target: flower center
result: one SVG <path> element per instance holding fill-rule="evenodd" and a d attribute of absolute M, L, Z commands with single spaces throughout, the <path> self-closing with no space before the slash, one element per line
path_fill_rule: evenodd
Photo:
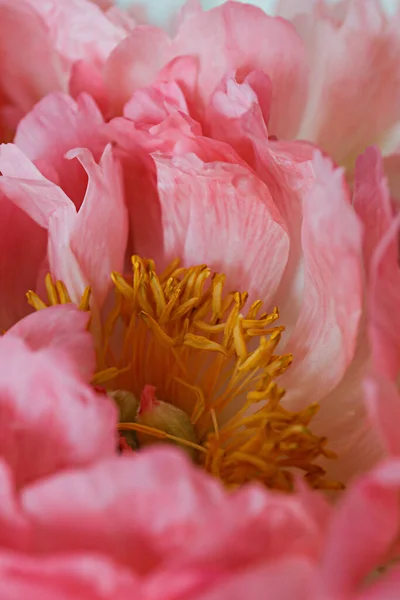
<path fill-rule="evenodd" d="M 157 275 L 154 262 L 134 256 L 132 260 L 132 276 L 126 277 L 114 272 L 111 276 L 115 290 L 115 302 L 103 325 L 91 324 L 97 344 L 98 370 L 92 384 L 103 386 L 118 405 L 120 413 L 119 429 L 131 446 L 137 449 L 150 443 L 163 441 L 176 444 L 187 450 L 195 462 L 230 486 L 236 486 L 257 480 L 272 488 L 291 491 L 295 472 L 302 472 L 312 487 L 336 489 L 341 485 L 326 479 L 324 469 L 315 462 L 321 457 L 334 458 L 334 454 L 326 448 L 327 440 L 312 433 L 308 427 L 319 406 L 314 403 L 300 412 L 291 412 L 280 404 L 285 391 L 275 381 L 291 364 L 293 356 L 276 352 L 284 327 L 275 325 L 279 315 L 276 308 L 270 313 L 262 313 L 262 301 L 257 301 L 246 308 L 248 293 L 224 292 L 225 275 L 212 272 L 204 265 L 181 269 L 177 260 L 161 275 Z M 69 302 L 68 292 L 61 282 L 54 283 L 47 275 L 46 286 L 50 304 Z M 28 292 L 28 301 L 36 310 L 47 305 L 32 292 Z M 89 309 L 89 292 L 85 291 L 80 306 L 83 310 Z"/>

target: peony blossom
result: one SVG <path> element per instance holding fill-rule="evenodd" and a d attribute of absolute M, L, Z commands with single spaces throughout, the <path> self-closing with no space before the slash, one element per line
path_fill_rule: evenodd
<path fill-rule="evenodd" d="M 397 32 L 375 3 L 342 2 L 337 13 L 318 1 L 310 14 L 285 13 L 294 22 L 268 16 L 255 7 L 230 1 L 207 13 L 190 1 L 178 17 L 173 34 L 138 22 L 106 1 L 25 1 L 17 6 L 0 1 L 11 23 L 40 53 L 28 80 L 21 79 L 16 51 L 12 64 L 13 86 L 5 76 L 7 127 L 16 131 L 12 142 L 0 144 L 0 242 L 1 246 L 0 349 L 0 598 L 128 598 L 176 600 L 234 598 L 369 600 L 395 597 L 400 571 L 391 562 L 398 556 L 400 464 L 398 435 L 400 350 L 396 333 L 399 288 L 398 239 L 399 217 L 391 199 L 394 189 L 388 161 L 395 165 L 396 153 L 384 159 L 377 145 L 396 140 L 398 77 L 385 78 L 386 68 L 396 69 Z M 362 85 L 341 53 L 352 45 L 355 30 L 363 51 L 354 57 Z M 355 101 L 369 83 L 377 88 L 359 112 Z M 11 28 L 1 44 L 15 43 Z M 320 490 L 334 491 L 332 505 Z"/>
<path fill-rule="evenodd" d="M 349 598 L 359 600 L 387 598 L 398 582 L 398 570 L 396 566 L 376 582 L 367 581 L 372 569 L 392 556 L 399 525 L 399 464 L 396 458 L 386 462 L 353 484 L 337 508 L 333 509 L 320 494 L 299 483 L 296 496 L 279 493 L 254 484 L 229 492 L 219 482 L 196 467 L 177 449 L 154 448 L 121 456 L 112 456 L 114 409 L 112 401 L 94 392 L 86 382 L 93 365 L 93 344 L 84 326 L 88 316 L 71 306 L 50 307 L 23 319 L 0 340 L 2 367 L 0 386 L 0 413 L 8 417 L 2 420 L 0 479 L 2 498 L 0 512 L 1 598 L 46 598 L 126 598 L 182 600 L 220 598 L 228 594 L 240 599 L 265 597 L 266 589 L 272 598 Z M 15 376 L 15 363 L 25 360 L 30 353 L 29 368 L 21 369 L 19 380 Z M 32 389 L 36 389 L 36 403 L 32 403 Z M 52 367 L 43 372 L 43 360 Z"/>

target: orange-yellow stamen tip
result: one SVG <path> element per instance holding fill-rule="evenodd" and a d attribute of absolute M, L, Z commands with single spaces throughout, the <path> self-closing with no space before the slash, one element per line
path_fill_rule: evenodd
<path fill-rule="evenodd" d="M 294 472 L 303 472 L 306 479 L 313 487 L 337 489 L 341 484 L 326 480 L 324 469 L 317 464 L 320 458 L 333 458 L 334 454 L 326 448 L 327 440 L 312 433 L 309 426 L 318 408 L 315 404 L 297 412 L 291 412 L 282 406 L 283 389 L 275 381 L 291 365 L 292 355 L 277 355 L 276 350 L 284 328 L 275 324 L 279 316 L 277 307 L 269 313 L 262 312 L 262 301 L 256 301 L 246 308 L 248 294 L 237 292 L 224 293 L 225 275 L 212 273 L 205 264 L 183 269 L 175 260 L 161 276 L 157 275 L 154 262 L 132 256 L 132 276 L 126 277 L 114 272 L 111 276 L 115 289 L 115 304 L 103 326 L 101 346 L 97 348 L 99 370 L 94 383 L 103 383 L 111 389 L 121 410 L 126 393 L 135 399 L 135 409 L 128 418 L 121 418 L 118 430 L 135 432 L 135 439 L 140 447 L 161 439 L 184 447 L 207 471 L 218 477 L 231 487 L 258 480 L 271 487 L 286 490 L 292 489 Z M 46 283 L 50 304 L 60 300 L 60 286 Z M 44 303 L 31 294 L 30 301 L 37 308 L 43 308 Z M 119 344 L 114 343 L 119 335 Z"/>

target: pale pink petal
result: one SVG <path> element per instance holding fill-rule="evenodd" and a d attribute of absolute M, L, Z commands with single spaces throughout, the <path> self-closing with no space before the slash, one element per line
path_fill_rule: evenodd
<path fill-rule="evenodd" d="M 135 90 L 150 85 L 156 78 L 162 66 L 170 60 L 170 41 L 166 33 L 159 29 L 147 26 L 139 26 L 120 43 L 111 54 L 105 65 L 104 74 L 106 85 L 110 96 L 111 106 L 116 113 L 121 113 L 124 105 Z"/>
<path fill-rule="evenodd" d="M 373 377 L 371 376 L 366 379 L 364 384 L 365 390 L 365 398 L 370 416 L 378 430 L 389 452 L 394 455 L 400 455 L 400 438 L 398 434 L 398 428 L 400 421 L 400 395 L 397 387 L 395 383 L 387 379 L 380 377 Z"/>
<path fill-rule="evenodd" d="M 83 203 L 78 213 L 70 238 L 71 249 L 77 259 L 86 279 L 90 282 L 98 304 L 102 305 L 111 284 L 110 275 L 112 271 L 119 271 L 123 269 L 128 232 L 127 212 L 125 207 L 120 167 L 112 153 L 111 146 L 107 146 L 97 166 L 89 150 L 69 152 L 69 157 L 76 156 L 86 170 L 89 182 Z"/>
<path fill-rule="evenodd" d="M 148 87 L 134 92 L 131 98 L 124 107 L 124 116 L 130 119 L 136 123 L 143 123 L 151 125 L 157 124 L 161 122 L 170 114 L 178 110 L 188 114 L 186 101 L 182 91 L 179 86 L 174 80 L 170 82 L 160 82 Z"/>
<path fill-rule="evenodd" d="M 398 334 L 400 330 L 400 314 L 399 310 L 400 288 L 400 270 L 398 262 L 398 235 L 400 224 L 400 215 L 398 215 L 391 225 L 388 231 L 376 249 L 371 265 L 371 274 L 368 294 L 369 306 L 369 332 L 372 349 L 373 366 L 378 373 L 390 379 L 395 380 L 399 372 L 400 364 L 400 340 Z"/>
<path fill-rule="evenodd" d="M 84 147 L 89 148 L 95 159 L 99 160 L 106 144 L 106 139 L 101 127 L 104 121 L 100 112 L 91 98 L 87 94 L 80 95 L 76 102 L 67 94 L 55 93 L 47 96 L 38 103 L 21 121 L 17 130 L 14 142 L 24 153 L 42 172 L 44 166 L 53 168 L 57 174 L 57 183 L 75 204 L 78 209 L 82 202 L 87 184 L 87 176 L 78 161 L 66 160 L 65 155 L 71 148 Z"/>
<path fill-rule="evenodd" d="M 353 204 L 355 210 L 362 222 L 364 227 L 363 243 L 364 249 L 364 260 L 368 272 L 370 267 L 371 261 L 376 248 L 382 237 L 387 232 L 393 217 L 393 211 L 391 205 L 387 183 L 383 168 L 383 163 L 381 155 L 378 149 L 371 147 L 366 150 L 357 160 L 356 164 L 354 185 Z"/>
<path fill-rule="evenodd" d="M 163 257 L 156 257 L 163 266 L 177 256 L 188 266 L 205 262 L 214 270 L 227 274 L 227 288 L 248 291 L 252 299 L 260 298 L 268 304 L 277 288 L 287 261 L 289 246 L 288 237 L 281 223 L 281 219 L 267 187 L 250 171 L 239 165 L 218 162 L 206 163 L 193 155 L 182 156 L 169 159 L 154 155 L 156 165 L 163 234 Z"/>
<path fill-rule="evenodd" d="M 317 16 L 317 11 L 308 15 L 309 25 L 309 53 L 311 74 L 307 107 L 297 137 L 312 141 L 328 153 L 338 162 L 352 165 L 356 157 L 367 146 L 382 138 L 400 118 L 400 70 L 398 56 L 400 51 L 399 16 L 386 17 L 379 1 L 355 0 L 347 3 L 347 10 L 343 21 L 338 24 L 333 18 Z"/>
<path fill-rule="evenodd" d="M 126 33 L 123 28 L 118 27 L 109 20 L 101 9 L 88 0 L 47 0 L 26 0 L 43 19 L 49 29 L 51 38 L 55 48 L 62 56 L 72 62 L 82 59 L 103 62 L 118 43 L 125 37 Z"/>
<path fill-rule="evenodd" d="M 64 354 L 78 370 L 84 379 L 89 382 L 93 376 L 96 364 L 96 359 L 92 336 L 87 329 L 89 321 L 90 314 L 79 310 L 72 304 L 53 306 L 34 313 L 17 322 L 5 335 L 14 335 L 21 338 L 33 350 L 52 347 Z M 74 328 L 71 328 L 71 320 L 74 324 Z"/>
<path fill-rule="evenodd" d="M 47 236 L 45 231 L 4 195 L 0 192 L 0 210 L 1 214 L 0 229 L 0 285 L 1 291 L 0 314 L 0 333 L 7 329 L 30 311 L 26 297 L 26 292 L 30 289 L 34 290 L 40 266 L 46 255 Z"/>
<path fill-rule="evenodd" d="M 46 25 L 35 9 L 37 3 L 24 0 L 0 0 L 0 51 L 1 93 L 4 103 L 16 106 L 24 112 L 28 111 L 38 100 L 46 94 L 56 90 L 63 89 L 66 83 L 62 70 L 62 65 L 59 57 L 55 51 Z"/>
<path fill-rule="evenodd" d="M 72 366 L 70 358 L 65 360 L 65 353 L 52 346 L 33 351 L 19 336 L 9 334 L 0 340 L 1 369 L 0 376 L 0 453 L 11 466 L 18 486 L 67 467 L 86 464 L 113 453 L 115 445 L 115 427 L 116 411 L 114 406 L 105 396 L 97 394 L 77 376 L 78 368 Z M 72 333 L 74 328 L 74 321 L 70 316 L 69 322 Z"/>
<path fill-rule="evenodd" d="M 174 41 L 174 55 L 192 55 L 199 58 L 200 70 L 198 85 L 198 93 L 201 101 L 205 104 L 227 72 L 234 72 L 242 81 L 249 72 L 258 70 L 263 72 L 271 78 L 273 94 L 269 127 L 272 134 L 288 137 L 296 131 L 304 105 L 307 82 L 307 73 L 306 60 L 303 43 L 293 27 L 285 20 L 270 17 L 258 8 L 250 5 L 233 2 L 227 2 L 209 11 L 197 13 L 190 18 L 184 20 Z"/>
<path fill-rule="evenodd" d="M 304 292 L 298 321 L 286 348 L 293 353 L 293 364 L 282 379 L 283 385 L 287 390 L 287 401 L 303 404 L 318 400 L 332 390 L 340 380 L 354 356 L 363 303 L 361 249 L 361 227 L 351 207 L 342 172 L 333 168 L 331 162 L 316 154 L 314 161 L 316 177 L 315 185 L 305 197 L 303 205 L 303 220 L 301 234 L 305 273 Z"/>
<path fill-rule="evenodd" d="M 24 598 L 31 600 L 131 600 L 133 598 L 143 598 L 140 592 L 140 583 L 129 571 L 98 554 L 61 554 L 57 556 L 36 557 L 23 554 L 12 553 L 1 550 L 0 559 L 1 598 L 9 600 L 20 600 Z"/>
<path fill-rule="evenodd" d="M 210 136 L 230 144 L 238 153 L 244 159 L 251 165 L 255 163 L 253 138 L 268 140 L 268 134 L 266 123 L 269 118 L 269 112 L 272 90 L 270 78 L 262 73 L 252 72 L 241 85 L 235 78 L 226 78 L 212 96 L 206 115 L 206 119 Z M 259 98 L 262 98 L 262 104 L 260 104 Z M 252 86 L 254 85 L 259 93 Z"/>
<path fill-rule="evenodd" d="M 326 587 L 327 597 L 344 597 L 347 593 L 352 592 L 377 565 L 383 564 L 388 557 L 393 543 L 397 538 L 400 522 L 398 495 L 400 487 L 400 462 L 393 460 L 379 466 L 376 470 L 360 479 L 345 495 L 332 521 L 322 566 L 322 572 Z"/>

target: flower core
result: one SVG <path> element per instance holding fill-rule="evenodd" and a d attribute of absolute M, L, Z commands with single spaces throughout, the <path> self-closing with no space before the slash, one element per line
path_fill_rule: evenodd
<path fill-rule="evenodd" d="M 326 448 L 327 440 L 312 433 L 308 425 L 319 408 L 315 403 L 298 412 L 291 412 L 280 404 L 285 391 L 275 381 L 291 364 L 293 356 L 276 352 L 284 328 L 275 324 L 279 316 L 277 308 L 268 313 L 262 311 L 262 301 L 256 301 L 246 308 L 248 293 L 224 292 L 225 275 L 211 272 L 205 264 L 183 269 L 176 260 L 162 275 L 157 275 L 154 262 L 134 256 L 132 260 L 132 275 L 125 277 L 118 273 L 111 274 L 115 289 L 115 303 L 102 325 L 92 323 L 97 347 L 98 370 L 92 384 L 103 386 L 118 404 L 120 411 L 119 431 L 134 436 L 138 446 L 162 440 L 179 445 L 187 450 L 195 461 L 231 488 L 252 481 L 259 481 L 270 487 L 283 490 L 292 490 L 294 473 L 303 472 L 311 487 L 337 489 L 341 484 L 326 479 L 324 469 L 315 463 L 319 457 L 334 458 L 334 454 Z M 64 285 L 48 276 L 46 282 L 49 304 L 70 302 Z M 33 293 L 28 291 L 28 300 L 35 309 L 44 309 L 47 305 Z M 90 294 L 86 290 L 80 305 L 83 310 L 89 309 Z"/>

